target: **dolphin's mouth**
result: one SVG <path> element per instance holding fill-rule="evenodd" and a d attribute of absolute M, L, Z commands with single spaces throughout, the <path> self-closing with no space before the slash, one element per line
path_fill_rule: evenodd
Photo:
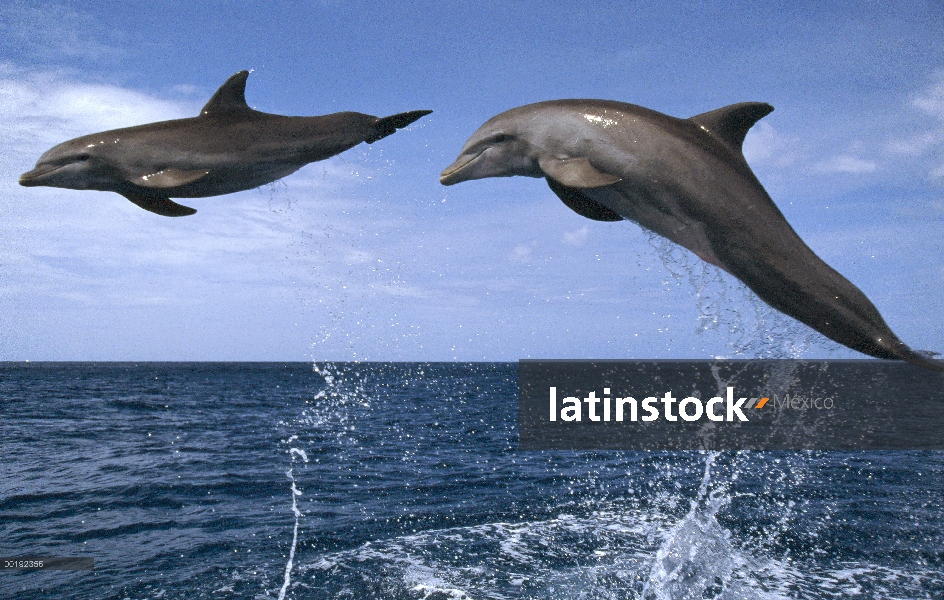
<path fill-rule="evenodd" d="M 37 167 L 32 170 L 22 174 L 19 178 L 19 184 L 27 187 L 43 185 L 39 180 L 39 179 L 60 169 L 66 165 L 62 165 L 58 166 L 51 166 Z"/>
<path fill-rule="evenodd" d="M 468 159 L 460 163 L 458 160 L 441 172 L 440 183 L 447 186 L 464 181 L 460 177 L 460 173 L 474 162 L 481 157 L 485 150 Z"/>

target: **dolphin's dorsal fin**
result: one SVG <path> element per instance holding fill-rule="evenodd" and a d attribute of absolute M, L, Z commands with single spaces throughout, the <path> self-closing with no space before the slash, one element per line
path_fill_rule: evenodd
<path fill-rule="evenodd" d="M 218 115 L 235 112 L 252 111 L 245 99 L 245 89 L 249 71 L 244 70 L 233 75 L 217 90 L 201 111 L 200 116 L 213 115 Z"/>
<path fill-rule="evenodd" d="M 748 131 L 756 122 L 774 110 L 770 103 L 746 102 L 731 105 L 694 116 L 689 119 L 729 145 L 732 149 L 739 153 L 742 149 L 743 142 Z"/>

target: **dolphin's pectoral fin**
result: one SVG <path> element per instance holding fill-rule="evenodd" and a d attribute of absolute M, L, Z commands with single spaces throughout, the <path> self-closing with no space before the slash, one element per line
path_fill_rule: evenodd
<path fill-rule="evenodd" d="M 375 132 L 366 139 L 366 143 L 371 143 L 388 136 L 392 134 L 398 129 L 404 128 L 422 117 L 431 113 L 431 110 L 417 110 L 398 114 L 378 119 L 375 125 Z"/>
<path fill-rule="evenodd" d="M 587 197 L 576 189 L 570 188 L 547 176 L 546 181 L 551 189 L 563 202 L 568 207 L 578 214 L 587 218 L 598 221 L 619 221 L 624 220 L 622 216 L 601 204 Z"/>
<path fill-rule="evenodd" d="M 743 142 L 748 131 L 756 122 L 775 109 L 768 103 L 746 102 L 728 106 L 708 112 L 693 116 L 689 120 L 694 122 L 722 140 L 738 153 L 742 151 Z"/>
<path fill-rule="evenodd" d="M 228 113 L 252 111 L 245 99 L 245 89 L 249 71 L 244 70 L 233 75 L 220 87 L 201 110 L 200 115 L 211 115 L 215 116 Z"/>
<path fill-rule="evenodd" d="M 153 196 L 132 192 L 122 193 L 122 195 L 139 207 L 162 216 L 172 217 L 189 216 L 197 213 L 196 209 L 176 203 L 166 197 Z"/>
<path fill-rule="evenodd" d="M 541 157 L 539 161 L 539 166 L 546 176 L 570 188 L 581 188 L 586 189 L 600 187 L 613 184 L 620 181 L 619 177 L 602 172 L 595 168 L 587 158 L 556 159 L 551 157 Z"/>
<path fill-rule="evenodd" d="M 142 187 L 156 189 L 164 189 L 177 187 L 192 183 L 206 176 L 210 172 L 206 170 L 183 170 L 168 168 L 154 173 L 135 178 L 129 182 Z"/>

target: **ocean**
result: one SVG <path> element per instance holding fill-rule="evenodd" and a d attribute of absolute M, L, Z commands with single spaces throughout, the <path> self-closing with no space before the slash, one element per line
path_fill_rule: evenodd
<path fill-rule="evenodd" d="M 93 557 L 94 570 L 0 570 L 0 598 L 152 599 L 237 598 L 296 599 L 619 599 L 944 598 L 944 452 L 766 452 L 520 451 L 517 438 L 517 363 L 4 363 L 0 365 L 0 556 Z"/>

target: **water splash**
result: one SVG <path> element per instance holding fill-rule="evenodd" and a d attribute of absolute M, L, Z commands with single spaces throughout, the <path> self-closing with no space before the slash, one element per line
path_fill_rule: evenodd
<path fill-rule="evenodd" d="M 681 521 L 666 532 L 664 542 L 657 551 L 642 595 L 645 600 L 704 600 L 721 597 L 734 569 L 733 550 L 730 540 L 730 533 L 721 526 L 716 518 L 717 512 L 729 502 L 726 486 L 710 491 L 711 470 L 719 453 L 714 452 L 707 454 L 703 476 L 696 498 L 692 500 L 690 510 Z"/>
<path fill-rule="evenodd" d="M 729 358 L 799 358 L 815 350 L 825 355 L 833 355 L 844 350 L 842 346 L 826 338 L 814 330 L 774 309 L 760 299 L 743 283 L 704 261 L 680 246 L 656 234 L 643 230 L 677 288 L 685 285 L 691 288 L 698 311 L 698 325 L 694 332 L 702 336 L 717 331 L 724 335 L 724 344 L 730 349 L 724 354 Z M 665 285 L 672 285 L 672 281 L 666 279 Z"/>
<path fill-rule="evenodd" d="M 258 187 L 259 192 L 267 196 L 269 212 L 276 213 L 291 213 L 297 201 L 293 195 L 289 191 L 288 183 L 281 179 Z"/>

